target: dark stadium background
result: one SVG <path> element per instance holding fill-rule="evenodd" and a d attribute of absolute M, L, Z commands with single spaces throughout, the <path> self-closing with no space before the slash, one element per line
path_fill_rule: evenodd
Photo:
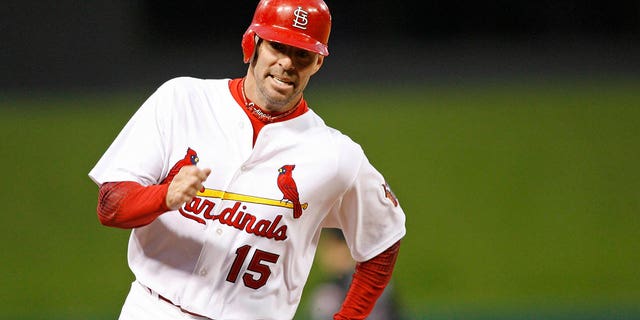
<path fill-rule="evenodd" d="M 499 76 L 540 75 L 558 73 L 580 76 L 607 73 L 636 75 L 640 68 L 640 6 L 637 1 L 459 1 L 336 1 L 330 2 L 334 23 L 330 42 L 331 54 L 337 58 L 327 60 L 327 69 L 318 76 L 324 83 L 372 81 L 382 82 L 426 80 L 440 81 Z M 0 87 L 29 89 L 47 87 L 109 86 L 125 87 L 155 83 L 180 74 L 208 77 L 239 75 L 245 69 L 240 60 L 240 37 L 250 21 L 255 1 L 68 1 L 8 1 L 0 9 L 1 44 Z"/>

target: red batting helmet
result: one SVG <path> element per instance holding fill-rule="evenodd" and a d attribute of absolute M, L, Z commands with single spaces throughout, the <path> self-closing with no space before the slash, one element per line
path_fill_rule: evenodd
<path fill-rule="evenodd" d="M 255 49 L 255 34 L 265 40 L 277 42 L 306 50 L 325 56 L 329 55 L 327 45 L 331 27 L 331 16 L 328 8 L 323 0 L 261 0 L 257 7 L 252 22 L 242 37 L 242 46 L 245 64 L 250 61 Z"/>

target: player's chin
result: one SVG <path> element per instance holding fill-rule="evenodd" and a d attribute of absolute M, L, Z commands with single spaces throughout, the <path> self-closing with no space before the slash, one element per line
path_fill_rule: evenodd
<path fill-rule="evenodd" d="M 292 101 L 294 94 L 295 96 L 295 91 L 293 88 L 281 89 L 283 88 L 272 87 L 269 91 L 269 99 L 272 103 L 276 102 L 280 102 L 282 104 L 287 104 L 291 99 Z"/>

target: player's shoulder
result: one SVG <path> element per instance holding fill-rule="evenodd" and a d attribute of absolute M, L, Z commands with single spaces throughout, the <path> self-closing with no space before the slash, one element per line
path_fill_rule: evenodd
<path fill-rule="evenodd" d="M 338 146 L 339 146 L 346 151 L 353 153 L 361 153 L 363 152 L 362 148 L 360 144 L 356 142 L 349 136 L 337 129 L 332 127 L 327 127 L 330 134 Z"/>
<path fill-rule="evenodd" d="M 185 92 L 207 90 L 213 87 L 223 87 L 228 85 L 229 79 L 206 79 L 194 77 L 186 76 L 180 76 L 169 79 L 160 85 L 159 90 L 166 90 L 176 92 Z"/>
<path fill-rule="evenodd" d="M 354 159 L 355 158 L 364 156 L 364 152 L 360 144 L 355 141 L 349 136 L 338 129 L 327 125 L 324 122 L 319 116 L 314 113 L 314 117 L 316 120 L 316 125 L 313 130 L 318 134 L 318 142 L 323 141 L 330 145 L 324 147 L 333 147 L 335 150 L 341 157 Z"/>
<path fill-rule="evenodd" d="M 335 158 L 337 167 L 336 174 L 336 181 L 341 180 L 346 184 L 354 180 L 354 178 L 362 163 L 367 159 L 364 151 L 360 144 L 356 142 L 350 137 L 339 130 L 335 128 L 327 126 L 325 130 L 327 135 L 333 146 L 335 153 Z"/>
<path fill-rule="evenodd" d="M 173 78 L 166 81 L 158 87 L 149 100 L 149 107 L 165 113 L 178 112 L 183 112 L 187 109 L 197 112 L 209 108 L 213 105 L 227 105 L 227 101 L 233 101 L 228 87 L 229 79 L 205 79 L 183 76 Z M 221 103 L 212 104 L 213 100 Z"/>

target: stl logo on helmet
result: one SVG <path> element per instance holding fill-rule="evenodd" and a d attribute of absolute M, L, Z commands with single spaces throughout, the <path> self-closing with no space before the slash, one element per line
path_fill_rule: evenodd
<path fill-rule="evenodd" d="M 306 27 L 308 23 L 308 12 L 304 10 L 299 6 L 294 12 L 295 19 L 294 17 L 292 26 L 301 29 L 306 30 Z"/>

